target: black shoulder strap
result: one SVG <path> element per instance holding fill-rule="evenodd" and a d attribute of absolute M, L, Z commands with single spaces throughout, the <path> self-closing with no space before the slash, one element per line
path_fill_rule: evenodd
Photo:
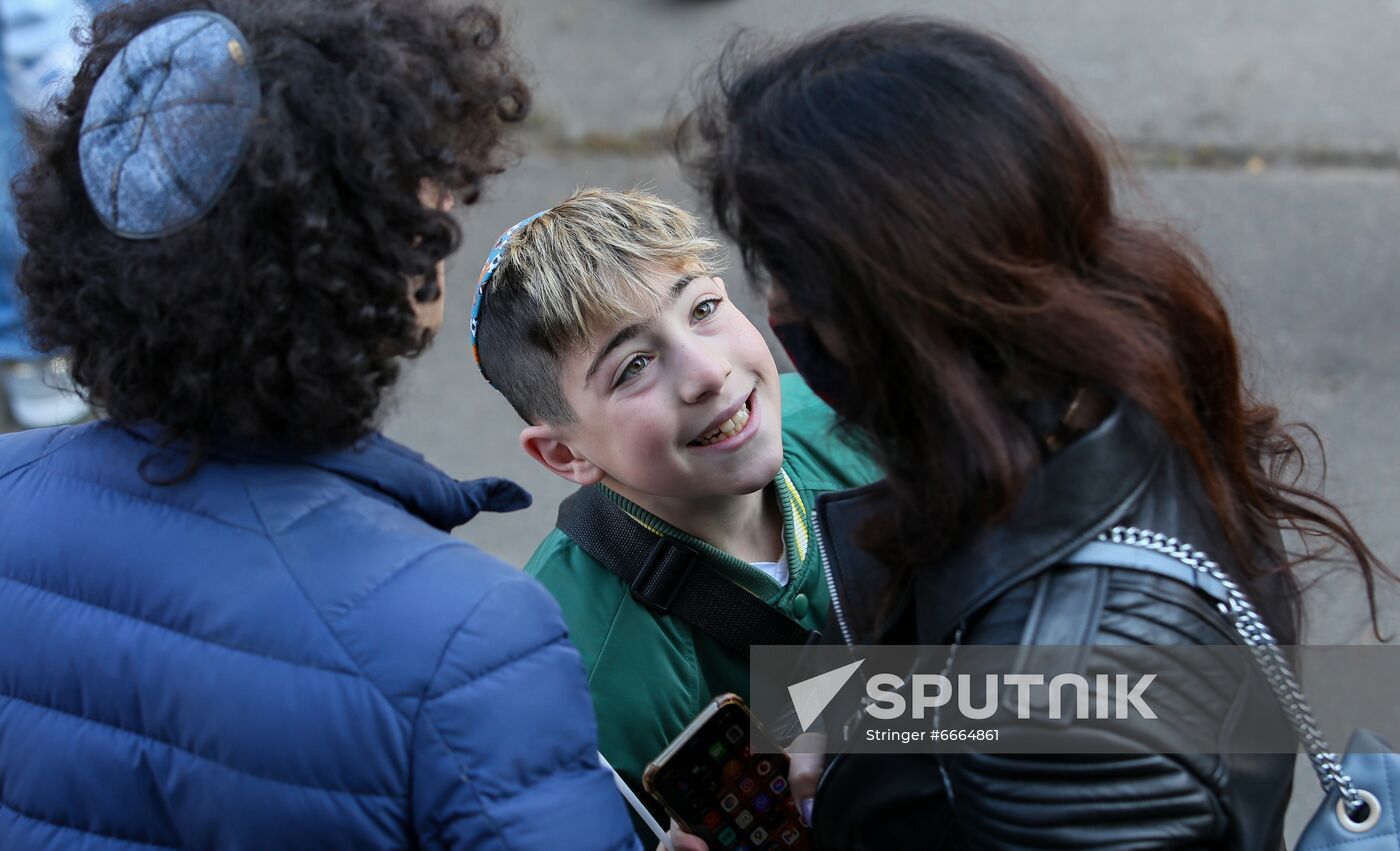
<path fill-rule="evenodd" d="M 561 502 L 556 525 L 587 554 L 629 586 L 632 598 L 659 616 L 674 616 L 710 636 L 728 649 L 747 660 L 750 645 L 805 644 L 814 634 L 752 593 L 730 581 L 705 564 L 702 557 L 683 542 L 653 532 L 626 514 L 597 485 L 583 488 Z"/>
<path fill-rule="evenodd" d="M 1165 554 L 1122 543 L 1095 540 L 1089 542 L 1058 563 L 1068 565 L 1090 565 L 1135 570 L 1165 576 L 1197 589 L 1218 602 L 1229 604 L 1229 594 L 1221 583 L 1209 575 L 1200 572 Z"/>

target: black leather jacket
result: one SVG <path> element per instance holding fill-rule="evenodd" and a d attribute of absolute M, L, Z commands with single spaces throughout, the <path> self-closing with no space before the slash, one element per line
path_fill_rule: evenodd
<path fill-rule="evenodd" d="M 1009 519 L 959 551 L 919 572 L 898 607 L 877 623 L 888 578 L 883 567 L 852 543 L 855 529 L 883 503 L 881 485 L 824 496 L 818 502 L 820 529 L 835 593 L 827 640 L 873 643 L 948 644 L 961 624 L 963 644 L 1237 644 L 1233 631 L 1204 593 L 1164 576 L 1117 568 L 1059 563 L 1098 533 L 1115 525 L 1132 525 L 1177 536 L 1220 559 L 1227 548 L 1190 463 L 1147 414 L 1123 403 L 1098 427 L 1049 459 Z M 960 848 L 1157 849 L 1162 848 L 1279 849 L 1295 759 L 1287 754 L 1169 755 L 1146 752 L 1137 754 L 1013 755 L 841 755 L 830 760 L 815 799 L 814 833 L 820 849 Z M 1230 711 L 1238 696 L 1219 692 L 1158 714 L 1224 730 L 1239 716 Z M 1277 584 L 1249 589 L 1266 612 L 1284 612 L 1287 587 Z M 1291 621 L 1273 618 L 1281 643 L 1292 640 Z M 1286 730 L 1287 721 L 1271 704 L 1265 714 Z"/>

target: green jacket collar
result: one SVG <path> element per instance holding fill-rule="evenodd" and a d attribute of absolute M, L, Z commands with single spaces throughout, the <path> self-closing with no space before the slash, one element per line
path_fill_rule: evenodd
<path fill-rule="evenodd" d="M 671 537 L 686 544 L 705 556 L 708 563 L 732 581 L 770 602 L 780 596 L 784 590 L 773 578 L 751 564 L 675 527 L 623 496 L 605 486 L 601 486 L 604 493 L 630 517 L 656 534 Z M 790 572 L 789 588 L 800 586 L 811 551 L 811 521 L 808 507 L 784 464 L 773 481 L 783 513 L 785 550 Z"/>

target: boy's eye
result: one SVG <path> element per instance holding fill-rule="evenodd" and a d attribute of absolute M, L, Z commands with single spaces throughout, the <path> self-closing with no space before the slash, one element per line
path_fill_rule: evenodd
<path fill-rule="evenodd" d="M 705 299 L 695 306 L 692 312 L 692 320 L 698 322 L 708 318 L 716 312 L 722 300 L 717 297 Z"/>
<path fill-rule="evenodd" d="M 619 375 L 617 382 L 614 386 L 618 386 L 627 381 L 635 377 L 643 371 L 650 362 L 650 356 L 637 354 L 630 358 Z"/>

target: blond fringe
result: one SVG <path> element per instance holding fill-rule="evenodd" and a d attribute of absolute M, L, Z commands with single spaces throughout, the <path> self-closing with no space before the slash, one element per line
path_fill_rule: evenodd
<path fill-rule="evenodd" d="M 540 327 L 547 340 L 560 351 L 583 346 L 598 326 L 639 321 L 661 309 L 663 293 L 655 288 L 657 274 L 714 274 L 720 266 L 721 246 L 701 232 L 698 220 L 686 211 L 644 190 L 581 189 L 520 230 L 507 246 L 495 279 L 515 280 L 541 309 Z"/>

